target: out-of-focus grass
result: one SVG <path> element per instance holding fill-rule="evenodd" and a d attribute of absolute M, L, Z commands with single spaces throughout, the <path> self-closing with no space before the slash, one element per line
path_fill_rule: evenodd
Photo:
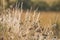
<path fill-rule="evenodd" d="M 60 23 L 58 22 L 57 21 L 55 25 L 53 25 L 52 30 L 54 34 L 54 36 L 58 36 L 56 37 L 60 38 Z"/>
<path fill-rule="evenodd" d="M 7 28 L 7 26 L 0 23 L 0 32 L 6 32 Z"/>
<path fill-rule="evenodd" d="M 26 38 L 30 40 L 34 40 L 33 36 L 36 37 L 36 35 L 40 34 L 39 35 L 42 33 L 42 34 L 46 32 L 46 29 L 48 31 L 52 30 L 54 34 L 53 36 L 58 36 L 59 37 L 60 36 L 59 30 L 60 31 L 60 18 L 59 18 L 60 16 L 59 16 L 60 14 L 59 14 L 60 12 L 40 12 L 40 17 L 38 18 L 39 21 L 37 22 L 37 24 L 35 22 L 33 22 L 33 15 L 34 15 L 34 12 L 31 11 L 31 12 L 28 12 L 28 15 L 27 16 L 29 15 L 31 18 L 30 21 L 29 20 L 25 21 L 25 17 L 26 17 L 26 12 L 22 12 L 22 15 L 21 13 L 20 10 L 13 10 L 13 11 L 9 10 L 6 12 L 6 10 L 4 11 L 1 17 L 3 17 L 4 15 L 5 19 L 7 19 L 7 23 L 6 20 L 5 20 L 5 22 L 2 23 L 5 23 L 6 22 L 6 24 L 0 24 L 0 34 L 2 34 L 2 36 L 3 36 L 4 40 L 26 40 L 24 39 L 25 37 L 24 36 L 28 36 Z M 38 30 L 38 32 L 34 31 L 38 29 L 41 29 L 45 31 L 42 31 L 41 33 L 38 33 L 40 30 Z M 36 21 L 37 15 L 39 12 L 36 12 L 35 19 L 34 21 Z M 20 14 L 21 14 L 21 20 L 18 20 L 19 19 L 18 17 L 19 17 Z M 20 25 L 19 28 L 18 28 L 18 25 L 16 26 L 16 24 L 21 23 L 19 24 Z M 14 18 L 17 20 L 16 22 L 16 24 L 13 23 L 15 21 Z M 18 31 L 18 33 L 14 33 Z M 55 22 L 56 26 L 54 25 Z M 13 18 L 10 20 L 10 18 Z M 39 23 L 39 26 L 37 25 Z M 40 25 L 42 28 L 40 28 Z M 54 26 L 52 27 L 53 24 Z M 10 15 L 9 17 L 8 15 Z M 20 21 L 22 22 L 20 23 Z M 9 28 L 11 26 L 11 28 Z M 44 29 L 42 29 L 43 27 Z M 48 28 L 50 28 L 49 30 Z M 51 34 L 50 36 L 52 36 Z M 19 32 L 18 29 L 19 29 Z M 11 20 L 13 20 L 11 21 Z M 9 30 L 11 30 L 9 31 Z M 16 18 L 17 18 L 17 19 Z M 28 18 L 27 18 L 28 19 Z M 9 22 L 10 21 L 10 22 Z M 30 23 L 29 23 L 30 22 Z M 10 25 L 10 26 L 9 25 Z M 11 25 L 12 25 L 12 26 Z M 19 29 L 20 28 L 20 29 Z M 48 29 L 48 30 L 47 29 Z M 20 33 L 20 34 L 19 34 Z M 57 33 L 58 33 L 58 34 Z M 35 36 L 34 36 L 35 35 Z M 31 38 L 32 37 L 32 38 Z"/>
<path fill-rule="evenodd" d="M 5 35 L 7 32 L 7 27 L 0 23 L 0 40 L 4 40 Z"/>

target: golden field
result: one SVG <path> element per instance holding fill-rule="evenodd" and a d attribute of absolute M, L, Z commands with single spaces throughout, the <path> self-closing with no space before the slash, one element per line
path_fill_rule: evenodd
<path fill-rule="evenodd" d="M 41 24 L 46 25 L 51 24 L 52 22 L 52 24 L 56 22 L 56 21 L 59 22 L 60 22 L 60 12 L 43 12 L 45 11 L 41 12 L 37 12 L 35 17 L 38 17 L 36 16 L 40 13 L 40 15 L 39 19 L 41 23 Z M 22 18 L 24 21 L 25 17 L 24 19 L 25 15 L 25 13 L 26 12 L 22 13 Z M 32 19 L 34 19 L 32 17 L 34 13 L 32 11 L 30 14 Z"/>

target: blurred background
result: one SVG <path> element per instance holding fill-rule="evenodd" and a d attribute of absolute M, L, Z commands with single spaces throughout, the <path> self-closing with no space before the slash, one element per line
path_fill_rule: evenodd
<path fill-rule="evenodd" d="M 39 11 L 60 11 L 60 0 L 0 0 L 0 9 L 2 9 L 2 7 L 7 9 L 8 8 L 12 7 L 13 8 L 17 5 L 19 5 L 19 8 L 21 8 L 21 4 L 23 1 L 23 8 L 24 10 L 29 9 L 31 9 L 31 6 L 34 11 L 37 7 Z"/>

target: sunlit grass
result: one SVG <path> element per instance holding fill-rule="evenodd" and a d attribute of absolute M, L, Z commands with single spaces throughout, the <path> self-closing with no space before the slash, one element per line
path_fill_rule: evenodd
<path fill-rule="evenodd" d="M 58 39 L 58 35 L 60 36 L 60 32 L 59 34 L 60 29 L 60 17 L 59 19 L 60 15 L 59 17 L 60 14 L 57 13 L 60 13 L 60 12 L 37 12 L 37 9 L 33 11 L 32 10 L 28 10 L 26 11 L 22 9 L 23 2 L 21 5 L 21 10 L 17 9 L 17 7 L 16 7 L 12 9 L 6 9 L 5 11 L 5 9 L 1 12 L 0 21 L 1 25 L 0 23 L 0 32 L 2 35 L 0 36 L 4 36 L 0 39 L 4 38 L 2 39 L 7 40 L 44 40 L 44 39 L 48 40 L 52 40 L 54 37 L 56 40 L 56 36 Z M 17 5 L 16 4 L 16 6 L 17 6 Z M 57 34 L 57 33 L 58 33 L 58 34 Z"/>

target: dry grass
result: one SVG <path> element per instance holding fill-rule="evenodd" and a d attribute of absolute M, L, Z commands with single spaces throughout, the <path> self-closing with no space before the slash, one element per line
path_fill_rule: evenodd
<path fill-rule="evenodd" d="M 60 16 L 59 16 L 60 14 L 59 14 L 60 12 L 36 12 L 36 10 L 32 12 L 32 11 L 31 12 L 28 10 L 26 12 L 22 10 L 14 9 L 13 10 L 8 9 L 3 11 L 3 12 L 2 11 L 0 16 L 0 22 L 2 24 L 2 26 L 0 26 L 1 27 L 6 30 L 5 31 L 4 30 L 0 32 L 0 33 L 2 32 L 4 34 L 2 34 L 2 37 L 0 37 L 1 40 L 44 40 L 45 38 L 46 40 L 52 40 L 54 38 L 58 40 L 57 38 L 58 38 L 56 35 L 57 33 L 56 33 L 57 31 L 54 28 L 56 28 L 55 26 L 56 26 L 56 21 L 58 24 L 59 25 L 60 22 L 60 18 L 59 18 Z M 60 34 L 58 30 L 58 33 Z M 57 38 L 55 38 L 55 35 Z M 59 26 L 57 26 L 58 28 Z M 5 27 L 7 28 L 5 29 Z M 54 31 L 52 29 L 54 29 Z M 0 29 L 1 30 L 1 29 Z M 60 29 L 59 29 L 60 30 Z M 59 35 L 60 36 L 60 35 Z"/>

